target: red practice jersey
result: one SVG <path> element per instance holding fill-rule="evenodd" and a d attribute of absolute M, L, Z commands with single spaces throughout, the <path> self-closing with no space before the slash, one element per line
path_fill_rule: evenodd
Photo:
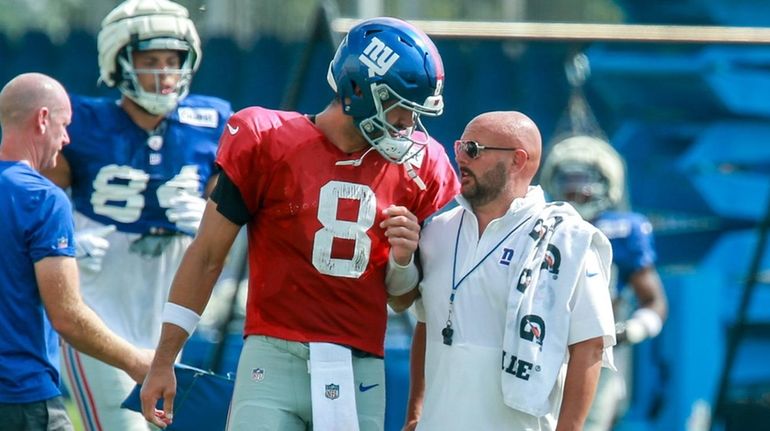
<path fill-rule="evenodd" d="M 230 118 L 221 140 L 217 162 L 237 187 L 252 217 L 248 223 L 249 266 L 250 272 L 245 335 L 259 334 L 293 341 L 338 343 L 382 356 L 387 316 L 385 276 L 390 244 L 379 225 L 383 218 L 381 211 L 392 205 L 406 206 L 422 221 L 450 201 L 460 191 L 457 177 L 442 146 L 433 140 L 423 151 L 409 161 L 428 189 L 422 191 L 409 176 L 405 166 L 387 162 L 375 151 L 368 153 L 360 166 L 336 165 L 339 161 L 359 159 L 364 151 L 347 154 L 335 147 L 309 119 L 301 114 L 253 107 L 242 110 Z"/>

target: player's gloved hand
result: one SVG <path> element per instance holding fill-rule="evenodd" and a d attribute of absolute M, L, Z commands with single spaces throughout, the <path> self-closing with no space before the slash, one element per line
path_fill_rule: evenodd
<path fill-rule="evenodd" d="M 616 336 L 616 346 L 627 344 L 636 344 L 629 340 L 629 336 L 628 332 L 627 321 L 617 322 L 615 326 Z M 635 330 L 633 323 L 632 324 L 632 331 L 631 329 L 632 338 L 634 338 Z"/>
<path fill-rule="evenodd" d="M 166 210 L 166 215 L 169 221 L 173 222 L 180 231 L 194 235 L 197 233 L 203 214 L 206 204 L 206 200 L 200 197 L 192 195 L 188 193 L 184 193 L 173 197 L 169 200 L 170 207 Z"/>
<path fill-rule="evenodd" d="M 75 232 L 76 259 L 81 270 L 85 272 L 96 273 L 101 271 L 103 259 L 110 245 L 106 237 L 117 229 L 115 225 L 102 226 L 102 227 L 86 229 Z"/>
<path fill-rule="evenodd" d="M 658 335 L 662 328 L 662 320 L 658 314 L 652 310 L 647 308 L 641 308 L 634 312 L 628 320 L 616 323 L 616 345 L 626 344 L 635 344 Z"/>

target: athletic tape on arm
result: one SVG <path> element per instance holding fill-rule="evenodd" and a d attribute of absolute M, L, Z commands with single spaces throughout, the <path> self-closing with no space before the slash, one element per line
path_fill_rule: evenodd
<path fill-rule="evenodd" d="M 386 289 L 388 294 L 394 296 L 400 296 L 410 291 L 416 287 L 419 280 L 419 273 L 414 261 L 414 254 L 406 266 L 399 265 L 393 258 L 391 253 L 389 256 L 386 277 Z"/>

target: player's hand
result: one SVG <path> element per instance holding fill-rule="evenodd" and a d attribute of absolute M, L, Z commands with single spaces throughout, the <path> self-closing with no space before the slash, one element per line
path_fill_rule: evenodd
<path fill-rule="evenodd" d="M 633 318 L 625 321 L 616 323 L 615 329 L 616 331 L 616 346 L 627 344 L 636 344 L 646 338 L 646 333 L 644 328 L 640 322 L 639 322 Z"/>
<path fill-rule="evenodd" d="M 636 310 L 631 317 L 623 322 L 616 323 L 616 344 L 637 344 L 649 338 L 657 336 L 661 332 L 663 321 L 660 314 L 650 308 L 643 307 Z"/>
<path fill-rule="evenodd" d="M 395 262 L 400 265 L 405 266 L 409 264 L 418 245 L 420 229 L 417 217 L 409 211 L 406 207 L 400 206 L 390 206 L 381 213 L 386 217 L 380 224 L 381 228 L 385 229 L 385 234 L 391 246 L 391 253 Z"/>
<path fill-rule="evenodd" d="M 622 322 L 617 322 L 615 326 L 616 343 L 615 346 L 619 346 L 627 343 L 626 333 L 626 329 L 624 323 Z"/>
<path fill-rule="evenodd" d="M 206 205 L 206 200 L 200 197 L 192 195 L 188 193 L 184 193 L 173 197 L 169 201 L 169 207 L 166 212 L 167 219 L 174 223 L 178 229 L 186 233 L 195 234 L 197 233 Z"/>
<path fill-rule="evenodd" d="M 177 386 L 172 364 L 164 365 L 153 363 L 148 374 L 144 381 L 140 394 L 143 415 L 147 421 L 161 428 L 165 428 L 173 422 L 173 404 Z M 162 400 L 162 409 L 156 409 L 157 400 Z"/>
<path fill-rule="evenodd" d="M 109 241 L 105 238 L 116 230 L 116 225 L 102 226 L 102 227 L 87 229 L 75 232 L 75 237 L 76 259 L 81 270 L 85 272 L 96 273 L 101 271 L 103 259 L 110 245 Z"/>

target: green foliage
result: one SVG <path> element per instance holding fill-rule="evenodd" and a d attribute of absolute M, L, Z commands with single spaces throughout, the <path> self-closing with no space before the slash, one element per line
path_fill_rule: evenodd
<path fill-rule="evenodd" d="M 115 3 L 106 1 L 70 0 L 38 0 L 30 1 L 8 0 L 0 0 L 0 29 L 0 33 L 4 33 L 11 38 L 17 37 L 30 30 L 39 30 L 45 32 L 56 42 L 64 40 L 72 27 L 82 24 L 82 19 L 93 14 L 105 15 Z"/>

